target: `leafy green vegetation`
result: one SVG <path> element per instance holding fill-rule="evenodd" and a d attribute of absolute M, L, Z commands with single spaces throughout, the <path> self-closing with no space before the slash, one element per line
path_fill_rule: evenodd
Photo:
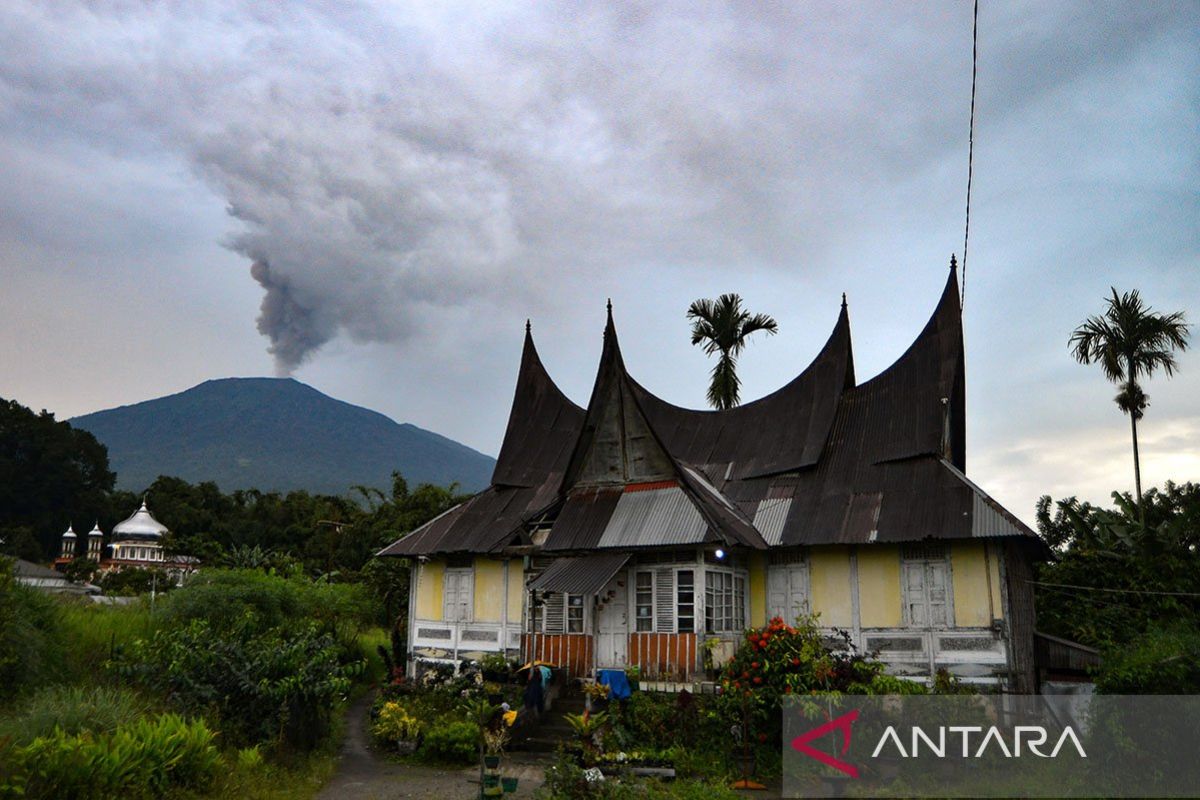
<path fill-rule="evenodd" d="M 0 705 L 0 796 L 111 798 L 155 797 L 182 792 L 221 797 L 285 797 L 310 795 L 332 768 L 327 751 L 337 725 L 336 711 L 366 668 L 359 633 L 369 631 L 371 647 L 387 637 L 372 625 L 373 613 L 365 587 L 248 571 L 210 570 L 204 579 L 151 602 L 144 598 L 125 606 L 96 606 L 85 600 L 45 596 L 13 583 L 9 561 L 0 565 L 0 636 L 21 646 L 5 653 L 7 707 Z M 275 793 L 278 786 L 292 787 L 289 793 Z M 375 674 L 383 673 L 376 653 Z"/>
<path fill-rule="evenodd" d="M 1043 496 L 1038 507 L 1038 531 L 1058 555 L 1058 561 L 1039 566 L 1036 593 L 1038 624 L 1041 630 L 1102 649 L 1104 666 L 1096 679 L 1101 690 L 1128 693 L 1153 692 L 1191 693 L 1200 689 L 1200 681 L 1194 670 L 1200 633 L 1200 484 L 1176 485 L 1168 482 L 1161 490 L 1152 488 L 1144 493 L 1141 509 L 1128 494 L 1114 493 L 1114 508 L 1104 509 L 1071 498 L 1055 503 Z"/>
<path fill-rule="evenodd" d="M 74 798 L 103 800 L 114 797 L 157 798 L 174 789 L 204 789 L 210 784 L 220 764 L 220 756 L 213 733 L 201 719 L 189 721 L 173 713 L 154 717 L 143 717 L 121 725 L 110 733 L 94 736 L 91 732 L 71 733 L 59 728 L 24 745 L 7 745 L 8 752 L 2 753 L 5 773 L 0 779 L 0 796 L 55 799 Z"/>
<path fill-rule="evenodd" d="M 77 686 L 56 684 L 44 687 L 19 703 L 11 715 L 0 719 L 0 737 L 9 737 L 14 744 L 25 745 L 38 738 L 51 735 L 57 729 L 70 736 L 85 734 L 101 735 L 114 733 L 121 726 L 130 724 L 153 711 L 153 705 L 144 696 L 126 688 L 103 686 Z"/>

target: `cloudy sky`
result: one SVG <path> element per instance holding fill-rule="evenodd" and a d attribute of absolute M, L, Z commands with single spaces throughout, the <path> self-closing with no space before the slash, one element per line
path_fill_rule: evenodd
<path fill-rule="evenodd" d="M 527 316 L 550 371 L 575 401 L 585 404 L 599 352 L 605 298 L 612 298 L 628 366 L 642 383 L 677 404 L 702 407 L 709 361 L 689 344 L 684 311 L 691 300 L 733 290 L 780 322 L 780 335 L 753 343 L 741 362 L 745 400 L 773 391 L 805 366 L 825 339 L 847 292 L 860 380 L 886 368 L 916 335 L 937 300 L 951 252 L 962 253 L 971 55 L 971 3 L 475 3 L 28 2 L 7 0 L 0 15 L 0 396 L 68 416 L 164 395 L 216 376 L 290 374 L 329 394 L 445 434 L 493 455 L 500 445 Z M 968 473 L 1027 521 L 1040 494 L 1101 499 L 1132 484 L 1127 427 L 1099 370 L 1074 364 L 1065 345 L 1073 325 L 1101 309 L 1109 286 L 1140 289 L 1151 306 L 1200 318 L 1200 9 L 1196 3 L 999 2 L 981 2 L 974 194 L 965 304 L 969 391 Z M 1188 351 L 1174 380 L 1152 379 L 1143 439 L 1146 483 L 1200 478 L 1200 357 Z"/>

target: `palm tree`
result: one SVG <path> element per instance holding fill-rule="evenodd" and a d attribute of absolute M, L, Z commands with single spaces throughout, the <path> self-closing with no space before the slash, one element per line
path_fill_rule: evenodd
<path fill-rule="evenodd" d="M 1173 351 L 1187 349 L 1189 332 L 1183 312 L 1168 314 L 1155 313 L 1143 303 L 1137 290 L 1120 294 L 1112 287 L 1112 297 L 1106 299 L 1108 306 L 1104 316 L 1091 316 L 1073 332 L 1069 342 L 1075 358 L 1082 364 L 1098 363 L 1109 380 L 1119 385 L 1119 391 L 1114 399 L 1121 411 L 1130 416 L 1134 459 L 1136 496 L 1139 510 L 1142 504 L 1142 497 L 1137 432 L 1137 424 L 1150 402 L 1139 382 L 1140 377 L 1149 378 L 1159 367 L 1170 377 L 1178 367 Z"/>
<path fill-rule="evenodd" d="M 727 409 L 739 404 L 740 381 L 736 374 L 736 360 L 746 345 L 748 335 L 761 330 L 775 335 L 778 327 L 776 321 L 767 314 L 752 315 L 743 308 L 740 294 L 722 294 L 717 300 L 701 299 L 690 304 L 686 317 L 692 322 L 691 341 L 694 346 L 703 343 L 706 355 L 721 354 L 711 373 L 711 382 L 707 394 L 708 403 L 717 409 Z"/>

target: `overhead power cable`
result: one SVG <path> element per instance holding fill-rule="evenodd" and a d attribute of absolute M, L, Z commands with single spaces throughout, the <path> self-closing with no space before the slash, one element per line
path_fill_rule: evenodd
<path fill-rule="evenodd" d="M 978 53 L 978 30 L 979 0 L 975 0 L 973 16 L 972 51 L 972 72 L 969 127 L 968 172 L 966 195 L 965 226 L 961 279 L 962 280 L 960 306 L 965 306 L 965 300 L 967 268 L 970 216 L 971 193 L 973 176 L 973 139 L 975 112 Z"/>
<path fill-rule="evenodd" d="M 1165 596 L 1200 598 L 1200 592 L 1180 592 L 1111 588 L 1053 583 L 1029 580 L 1027 581 L 1032 584 L 1046 587 L 1090 591 L 1142 595 Z"/>

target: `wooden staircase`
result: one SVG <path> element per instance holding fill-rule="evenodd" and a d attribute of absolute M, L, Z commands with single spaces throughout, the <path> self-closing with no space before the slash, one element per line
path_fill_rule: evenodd
<path fill-rule="evenodd" d="M 534 753 L 553 753 L 561 742 L 569 741 L 575 734 L 565 718 L 565 714 L 582 714 L 585 709 L 585 699 L 582 693 L 576 690 L 563 692 L 554 697 L 544 713 L 536 721 L 532 721 L 521 731 L 515 733 L 511 749 Z"/>

